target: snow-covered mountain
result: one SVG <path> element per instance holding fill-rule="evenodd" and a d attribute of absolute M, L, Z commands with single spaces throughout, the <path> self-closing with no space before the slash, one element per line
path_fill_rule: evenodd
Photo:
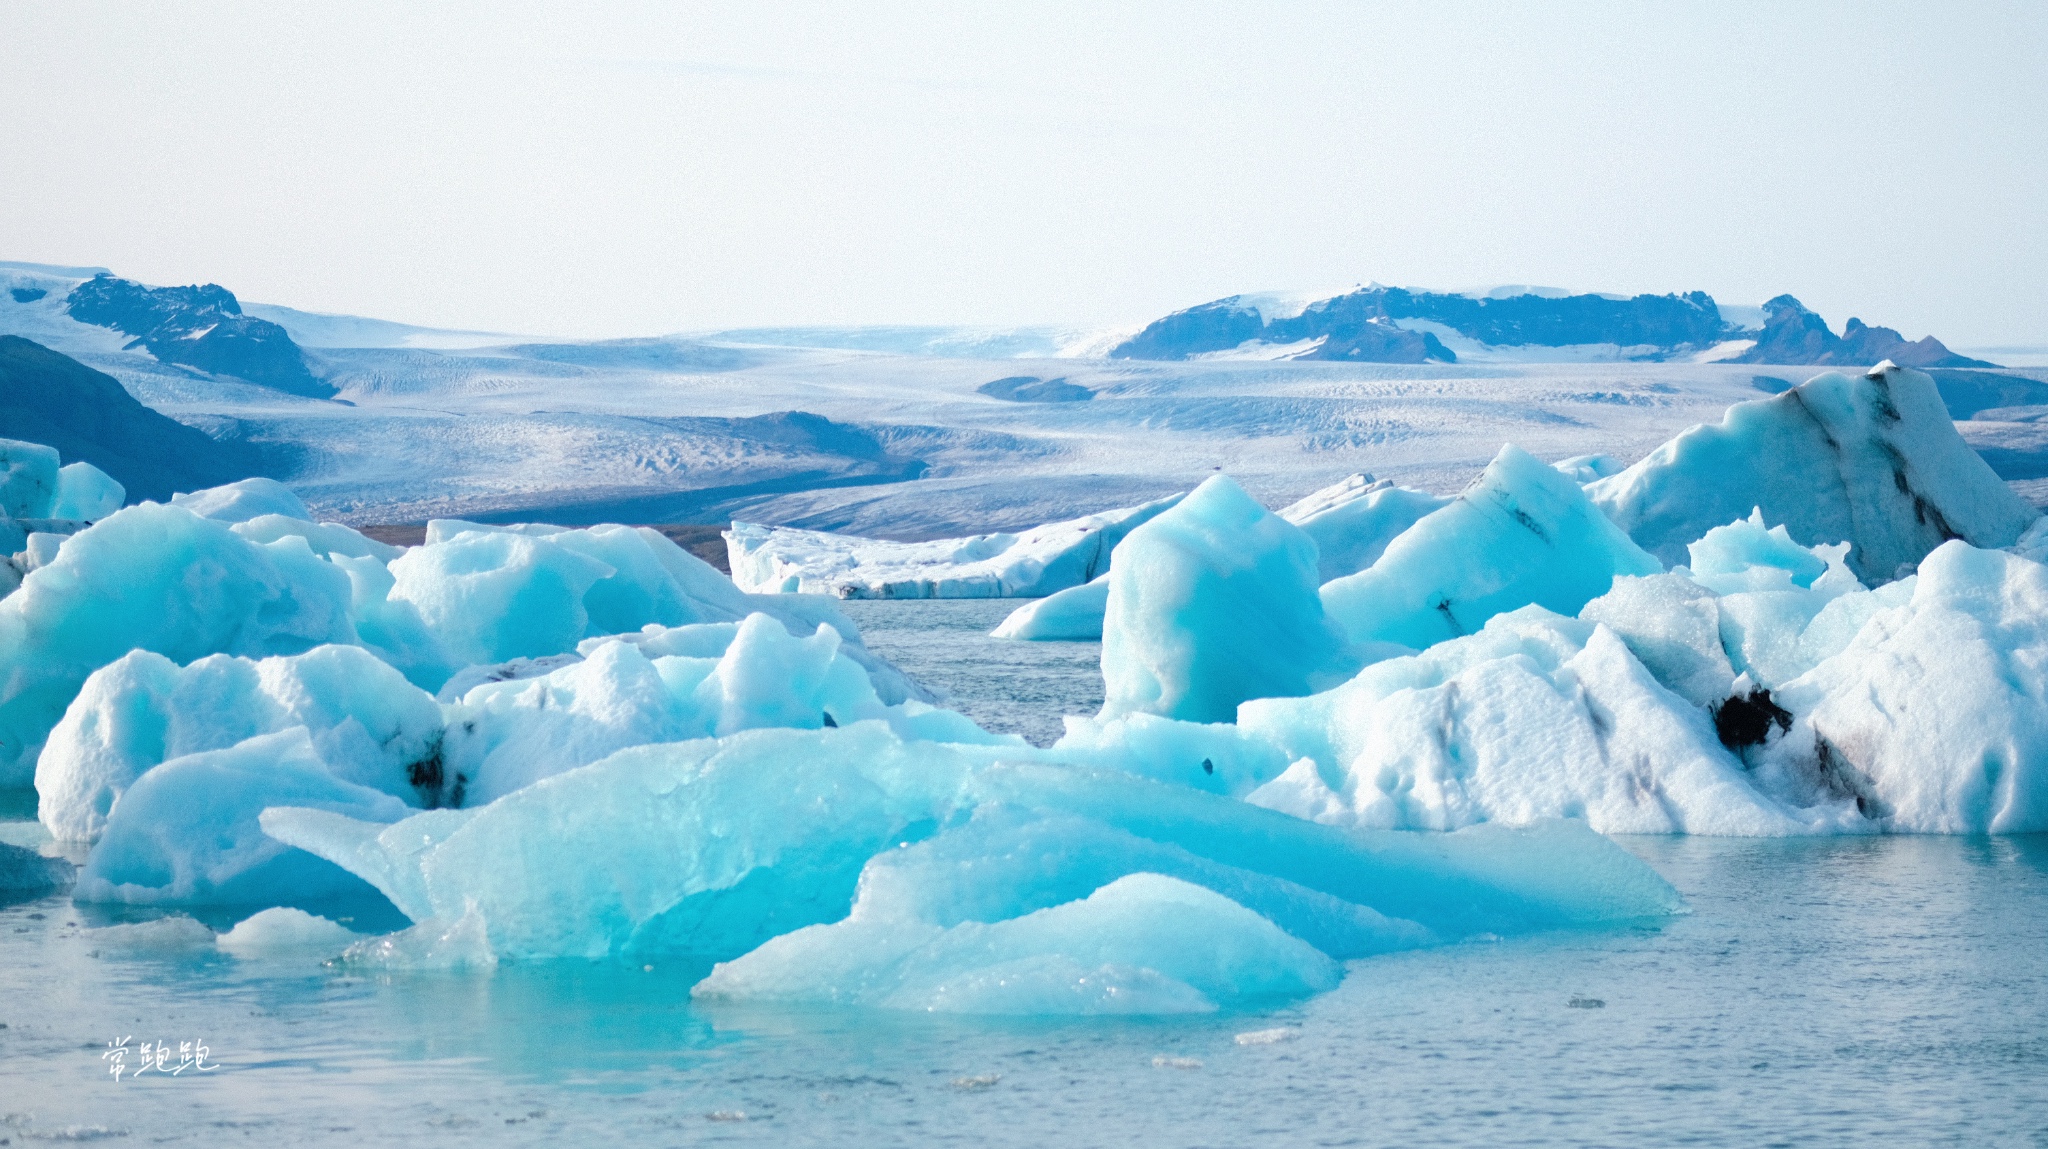
<path fill-rule="evenodd" d="M 1715 420 L 1730 403 L 1800 382 L 1813 372 L 1728 361 L 1569 361 L 1481 361 L 1449 326 L 1437 339 L 1458 358 L 1403 364 L 1216 356 L 1167 361 L 1108 357 L 1103 333 L 973 328 L 794 328 L 577 342 L 449 331 L 236 301 L 241 313 L 281 330 L 318 388 L 285 389 L 228 359 L 194 360 L 169 333 L 208 307 L 227 315 L 226 300 L 197 288 L 156 342 L 78 318 L 67 301 L 105 269 L 0 265 L 0 334 L 19 335 L 113 378 L 140 403 L 256 457 L 323 516 L 358 523 L 415 523 L 430 517 L 716 523 L 732 520 L 918 540 L 1018 529 L 1167 497 L 1222 469 L 1274 507 L 1360 471 L 1440 494 L 1456 493 L 1509 441 L 1546 460 L 1599 452 L 1628 463 L 1690 424 Z M 2042 371 L 1936 371 L 1965 436 L 2009 479 L 2048 497 L 2048 410 Z M 1749 322 L 1758 345 L 1790 313 L 1716 307 L 1721 323 Z M 1261 323 L 1309 310 L 1299 298 L 1261 300 Z M 1704 331 L 1714 318 L 1680 298 L 1663 309 Z M 1870 334 L 1821 348 L 1840 357 L 1860 354 Z M 1500 299 L 1571 300 L 1559 292 L 1523 288 Z"/>
<path fill-rule="evenodd" d="M 1909 343 L 1898 332 L 1850 318 L 1842 336 L 1833 335 L 1822 319 L 1786 294 L 1758 308 L 1725 308 L 1704 292 L 1632 296 L 1582 294 L 1518 285 L 1457 294 L 1374 285 L 1320 298 L 1280 294 L 1237 295 L 1163 316 L 1108 352 L 1112 358 L 1163 360 L 1221 358 L 1403 363 L 1448 362 L 1663 361 L 1682 360 L 1800 365 L 1873 363 L 1887 358 L 1914 367 L 1984 367 L 1990 364 L 1955 354 L 1931 336 Z"/>

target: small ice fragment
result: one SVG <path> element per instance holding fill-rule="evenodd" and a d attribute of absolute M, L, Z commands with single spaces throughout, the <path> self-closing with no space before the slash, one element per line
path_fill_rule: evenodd
<path fill-rule="evenodd" d="M 216 938 L 212 931 L 191 917 L 180 914 L 144 922 L 123 924 L 84 931 L 91 945 L 90 956 L 99 956 L 104 953 L 138 954 L 143 953 L 168 953 L 213 946 Z"/>
<path fill-rule="evenodd" d="M 954 1088 L 966 1091 L 986 1089 L 994 1086 L 1000 1081 L 1001 1076 L 998 1072 L 978 1075 L 958 1077 L 952 1080 L 951 1084 Z"/>
<path fill-rule="evenodd" d="M 1268 1029 L 1239 1033 L 1234 1036 L 1235 1043 L 1241 1046 L 1266 1045 L 1279 1043 L 1293 1040 L 1301 1034 L 1297 1027 L 1276 1027 Z"/>
<path fill-rule="evenodd" d="M 360 938 L 357 934 L 336 922 L 290 907 L 273 907 L 248 917 L 217 939 L 218 948 L 238 958 L 247 959 L 310 953 L 314 955 L 340 953 Z"/>
<path fill-rule="evenodd" d="M 1152 1059 L 1152 1065 L 1156 1068 L 1170 1068 L 1186 1070 L 1190 1070 L 1203 1068 L 1204 1062 L 1197 1058 L 1187 1057 L 1171 1057 L 1159 1054 Z"/>
<path fill-rule="evenodd" d="M 1602 999 L 1579 996 L 1574 996 L 1567 1003 L 1567 1008 L 1582 1009 L 1597 1009 L 1604 1008 L 1607 1003 Z"/>
<path fill-rule="evenodd" d="M 748 1114 L 742 1110 L 718 1110 L 707 1114 L 707 1120 L 723 1122 L 743 1122 L 749 1120 Z"/>

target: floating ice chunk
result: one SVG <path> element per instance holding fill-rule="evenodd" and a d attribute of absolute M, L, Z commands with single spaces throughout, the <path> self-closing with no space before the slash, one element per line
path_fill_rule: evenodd
<path fill-rule="evenodd" d="M 725 533 L 734 583 L 755 593 L 806 592 L 852 598 L 1039 597 L 1090 582 L 1108 568 L 1111 553 L 1133 529 L 1177 504 L 1178 495 L 1134 507 L 1117 509 L 1013 533 L 999 533 L 918 543 L 905 543 L 737 522 Z"/>
<path fill-rule="evenodd" d="M 241 959 L 254 959 L 299 956 L 336 956 L 359 939 L 359 935 L 339 923 L 289 907 L 274 907 L 263 910 L 240 922 L 214 941 L 219 949 Z"/>
<path fill-rule="evenodd" d="M 304 728 L 251 738 L 232 748 L 189 755 L 150 769 L 121 796 L 80 874 L 74 896 L 82 901 L 172 904 L 273 905 L 361 891 L 361 883 L 339 867 L 264 835 L 257 817 L 266 806 L 302 806 L 344 813 L 359 820 L 389 822 L 404 816 L 407 807 L 391 796 L 335 778 L 322 764 Z"/>
<path fill-rule="evenodd" d="M 441 713 L 432 699 L 370 653 L 355 647 L 324 646 L 302 655 L 253 661 L 224 655 L 210 656 L 181 669 L 159 654 L 138 650 L 93 673 L 50 735 L 36 766 L 40 820 L 58 841 L 94 842 L 121 796 L 144 773 L 166 760 L 204 751 L 227 749 L 255 736 L 306 727 L 322 762 L 335 777 L 422 805 L 440 801 L 442 789 L 438 759 L 442 736 Z"/>
<path fill-rule="evenodd" d="M 1272 892 L 1284 881 L 1448 938 L 1657 915 L 1679 907 L 1675 893 L 1643 864 L 1580 824 L 1561 823 L 1510 834 L 1354 835 L 1218 796 L 1120 773 L 1017 762 L 1046 752 L 901 740 L 877 721 L 837 729 L 749 731 L 721 739 L 629 748 L 589 766 L 543 780 L 471 812 L 428 811 L 386 827 L 314 811 L 268 809 L 261 822 L 270 835 L 327 857 L 376 885 L 409 917 L 454 919 L 474 901 L 495 952 L 504 957 L 585 956 L 642 952 L 681 952 L 728 960 L 792 929 L 845 917 L 864 867 L 880 852 L 925 839 L 986 803 L 1084 819 L 1263 878 Z"/>
<path fill-rule="evenodd" d="M 126 490 L 122 484 L 89 463 L 80 461 L 65 465 L 58 471 L 55 503 L 48 513 L 51 518 L 93 522 L 105 517 L 120 509 L 126 500 Z"/>
<path fill-rule="evenodd" d="M 1795 715 L 1790 729 L 1752 754 L 1760 784 L 1791 794 L 1853 802 L 1867 818 L 1892 830 L 1926 833 L 2021 833 L 2048 830 L 2048 607 L 2048 567 L 1998 551 L 1978 550 L 1957 541 L 1940 546 L 1922 560 L 1905 602 L 1875 610 L 1843 650 L 1773 692 L 1775 701 Z M 1837 603 L 1896 592 L 1893 585 L 1866 596 L 1846 596 Z"/>
<path fill-rule="evenodd" d="M 0 602 L 0 785 L 28 785 L 42 743 L 91 672 L 138 648 L 184 663 L 216 652 L 255 657 L 299 653 L 324 643 L 354 643 L 357 636 L 349 615 L 351 589 L 347 574 L 310 552 L 303 539 L 289 537 L 261 545 L 242 539 L 225 526 L 173 506 L 144 504 L 124 509 L 68 539 L 53 562 L 31 573 L 16 592 Z"/>
<path fill-rule="evenodd" d="M 143 922 L 127 923 L 84 931 L 84 939 L 90 947 L 90 956 L 119 955 L 177 954 L 212 947 L 217 936 L 204 925 L 186 914 L 176 914 Z"/>
<path fill-rule="evenodd" d="M 310 521 L 311 513 L 301 499 L 283 484 L 269 478 L 255 477 L 216 487 L 174 495 L 171 503 L 202 517 L 228 523 L 240 523 L 265 515 L 277 515 Z"/>
<path fill-rule="evenodd" d="M 33 850 L 0 841 L 0 898 L 14 900 L 23 895 L 38 894 L 70 886 L 75 875 L 73 866 L 61 859 L 46 857 Z"/>
<path fill-rule="evenodd" d="M 1102 654 L 1106 693 L 1103 717 L 1145 712 L 1198 722 L 1229 721 L 1244 698 L 1305 694 L 1354 666 L 1317 595 L 1316 547 L 1300 529 L 1264 509 L 1227 476 L 1211 477 L 1174 508 L 1132 531 L 1112 557 Z"/>
<path fill-rule="evenodd" d="M 1221 1003 L 1300 996 L 1334 987 L 1341 974 L 1335 961 L 1258 915 L 1211 890 L 1159 874 L 1135 873 L 1116 879 L 1082 899 L 993 923 L 965 922 L 945 928 L 865 918 L 858 909 L 846 921 L 793 931 L 717 968 L 692 991 L 699 998 L 763 1001 L 810 1001 L 939 1012 L 1043 1015 L 1207 1012 Z"/>
<path fill-rule="evenodd" d="M 841 654 L 839 633 L 825 626 L 799 639 L 771 616 L 756 613 L 736 625 L 713 625 L 628 636 L 641 641 L 589 640 L 589 657 L 532 678 L 480 684 L 449 709 L 443 757 L 453 780 L 466 786 L 467 803 L 485 803 L 544 778 L 597 760 L 629 746 L 723 735 L 763 727 L 814 729 L 880 718 L 907 739 L 1022 745 L 1017 740 L 990 735 L 959 714 L 911 700 L 893 708 L 881 704 L 864 669 Z M 649 647 L 703 648 L 716 636 L 727 641 L 715 658 L 666 656 L 648 659 Z"/>
<path fill-rule="evenodd" d="M 57 498 L 60 480 L 60 455 L 55 449 L 41 444 L 0 438 L 0 515 L 17 520 L 49 518 Z"/>
<path fill-rule="evenodd" d="M 992 633 L 992 637 L 1039 641 L 1094 641 L 1101 640 L 1109 590 L 1109 577 L 1106 573 L 1089 582 L 1030 602 L 1010 613 Z"/>
<path fill-rule="evenodd" d="M 294 814 L 268 811 L 263 822 L 270 834 L 326 856 L 379 886 L 408 916 L 457 919 L 473 900 L 500 956 L 602 956 L 613 953 L 682 951 L 720 958 L 735 956 L 786 930 L 844 915 L 866 859 L 933 820 L 954 803 L 972 765 L 987 761 L 994 751 L 899 741 L 879 722 L 829 731 L 758 730 L 722 739 L 629 748 L 590 766 L 543 780 L 478 809 L 443 840 L 421 846 L 411 818 L 373 836 L 344 840 L 332 819 L 310 826 Z"/>
<path fill-rule="evenodd" d="M 471 531 L 414 548 L 388 565 L 395 584 L 389 598 L 413 604 L 428 628 L 462 664 L 492 663 L 571 650 L 586 635 L 589 619 L 583 598 L 598 581 L 616 572 L 613 567 L 562 546 L 552 539 L 504 532 Z"/>
<path fill-rule="evenodd" d="M 1899 577 L 1944 540 L 1960 537 L 1979 547 L 2009 547 L 2039 518 L 1958 435 L 1930 376 L 1886 362 L 1857 378 L 1826 372 L 1778 396 L 1733 405 L 1720 424 L 1692 427 L 1623 472 L 1589 487 L 1591 497 L 1641 545 L 1667 562 L 1680 562 L 1688 543 L 1760 506 L 1765 522 L 1784 525 L 1800 545 L 1848 542 L 1850 570 L 1865 581 L 1880 582 Z"/>
<path fill-rule="evenodd" d="M 498 958 L 491 947 L 483 918 L 474 907 L 469 907 L 453 920 L 427 919 L 403 931 L 355 942 L 344 951 L 340 959 L 343 965 L 392 970 L 435 970 L 448 971 L 494 967 Z"/>
<path fill-rule="evenodd" d="M 1318 580 L 1324 583 L 1365 569 L 1377 561 L 1390 542 L 1420 519 L 1451 501 L 1422 491 L 1397 486 L 1388 480 L 1374 480 L 1370 475 L 1358 474 L 1315 492 L 1276 513 L 1303 529 L 1318 546 Z"/>
<path fill-rule="evenodd" d="M 1609 521 L 1570 479 L 1511 445 L 1503 447 L 1481 476 L 1452 503 L 1424 518 L 1394 540 L 1373 567 L 1323 586 L 1323 605 L 1354 642 L 1392 643 L 1417 649 L 1479 630 L 1492 616 L 1534 603 L 1561 614 L 1576 614 L 1588 601 L 1608 591 L 1615 576 L 1656 574 L 1663 568 Z"/>
<path fill-rule="evenodd" d="M 1123 876 L 1141 872 L 1162 874 L 1207 888 L 1247 908 L 1334 958 L 1345 959 L 1429 945 L 1441 940 L 1430 930 L 1412 921 L 1392 919 L 1369 907 L 1243 866 L 1213 861 L 1177 844 L 1158 842 L 1076 813 L 1035 811 L 994 801 L 977 807 L 971 819 L 930 839 L 878 854 L 863 870 L 854 915 L 868 920 L 897 920 L 949 927 L 967 921 L 996 921 L 1074 901 Z"/>
<path fill-rule="evenodd" d="M 1240 708 L 1239 726 L 1315 767 L 1293 769 L 1250 795 L 1254 803 L 1334 824 L 1390 828 L 1447 829 L 1480 822 L 1520 824 L 1553 817 L 1582 817 L 1599 832 L 1777 835 L 1842 828 L 1857 820 L 1837 802 L 1809 810 L 1781 804 L 1750 786 L 1740 762 L 1720 745 L 1705 712 L 1665 690 L 1611 631 L 1589 622 L 1566 619 L 1533 607 L 1494 617 L 1480 633 L 1370 666 L 1344 686 L 1308 698 L 1257 700 Z"/>
<path fill-rule="evenodd" d="M 429 524 L 426 542 L 390 563 L 391 587 L 380 592 L 374 571 L 349 568 L 359 585 L 357 614 L 371 617 L 378 629 L 364 635 L 367 644 L 413 652 L 393 657 L 415 681 L 427 686 L 437 646 L 454 663 L 430 687 L 438 690 L 457 666 L 488 665 L 567 654 L 589 638 L 669 627 L 733 622 L 762 609 L 807 634 L 824 625 L 840 634 L 850 658 L 864 667 L 885 699 L 930 698 L 895 669 L 860 647 L 857 630 L 826 603 L 797 597 L 760 605 L 711 568 L 653 530 L 609 525 L 580 530 L 531 524 L 500 528 L 439 519 Z"/>
<path fill-rule="evenodd" d="M 254 542 L 267 543 L 289 535 L 305 539 L 312 550 L 324 558 L 339 555 L 355 558 L 370 557 L 386 563 L 404 553 L 405 548 L 378 542 L 340 523 L 315 523 L 281 514 L 267 513 L 233 523 L 232 528 L 237 534 Z"/>

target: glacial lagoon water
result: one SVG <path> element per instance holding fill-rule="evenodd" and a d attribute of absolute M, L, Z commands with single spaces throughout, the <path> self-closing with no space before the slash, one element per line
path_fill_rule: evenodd
<path fill-rule="evenodd" d="M 313 963 L 244 962 L 207 952 L 116 953 L 88 931 L 114 919 L 59 896 L 0 907 L 0 1144 L 115 1138 L 128 1144 L 549 1145 L 1581 1145 L 2048 1145 L 2048 838 L 1885 838 L 1810 841 L 1623 838 L 1683 892 L 1693 912 L 1656 925 L 1480 942 L 1354 962 L 1337 991 L 1272 1011 L 1157 1020 L 1003 1020 L 843 1011 L 704 1008 L 687 997 L 702 968 L 578 963 L 503 966 L 487 973 L 359 977 Z M 1093 644 L 1012 644 L 979 639 L 1013 603 L 849 603 L 873 647 L 944 690 L 980 722 L 1043 741 L 1058 734 L 1056 715 L 1099 705 Z M 111 1077 L 108 1043 L 125 1045 L 203 1043 L 212 1069 L 133 1076 Z M 16 794 L 0 812 L 0 838 L 33 842 L 32 802 Z"/>

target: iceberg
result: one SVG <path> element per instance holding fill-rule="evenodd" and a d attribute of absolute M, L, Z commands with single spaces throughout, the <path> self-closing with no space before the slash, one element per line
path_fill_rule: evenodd
<path fill-rule="evenodd" d="M 353 644 L 358 639 L 350 618 L 351 587 L 347 575 L 309 550 L 303 539 L 289 537 L 261 545 L 239 537 L 225 524 L 196 516 L 184 508 L 146 503 L 125 509 L 68 538 L 52 562 L 31 572 L 14 593 L 0 601 L 0 785 L 29 785 L 42 742 L 93 671 L 141 648 L 181 663 L 219 652 L 257 658 L 300 653 L 326 643 Z"/>
<path fill-rule="evenodd" d="M 362 882 L 342 868 L 263 834 L 258 818 L 265 807 L 286 805 L 326 811 L 373 822 L 396 822 L 408 809 L 393 796 L 336 778 L 326 769 L 304 727 L 295 728 L 249 739 L 231 748 L 187 755 L 148 770 L 120 797 L 79 875 L 74 895 L 79 901 L 157 904 L 276 906 L 367 892 Z"/>
<path fill-rule="evenodd" d="M 80 461 L 64 465 L 58 471 L 56 497 L 48 516 L 54 519 L 87 522 L 97 521 L 119 510 L 126 501 L 126 491 L 122 484 L 89 463 Z"/>
<path fill-rule="evenodd" d="M 1733 405 L 1720 424 L 1691 428 L 1627 469 L 1586 488 L 1593 500 L 1640 545 L 1667 562 L 1681 562 L 1687 546 L 1711 529 L 1761 509 L 1764 521 L 1786 527 L 1799 545 L 1849 543 L 1848 566 L 1865 583 L 1886 582 L 1909 572 L 1932 549 L 1954 538 L 1985 549 L 2011 546 L 2039 518 L 1958 435 L 1931 377 L 1886 361 L 1859 378 L 1825 372 L 1777 396 Z"/>
<path fill-rule="evenodd" d="M 60 458 L 56 449 L 40 444 L 0 438 L 0 515 L 16 520 L 49 518 L 57 498 L 60 480 Z"/>
<path fill-rule="evenodd" d="M 1087 583 L 1056 592 L 1046 597 L 1030 601 L 1007 616 L 991 634 L 995 637 L 1031 641 L 1099 641 L 1102 637 L 1109 592 L 1109 576 L 1106 572 Z"/>
<path fill-rule="evenodd" d="M 839 633 L 826 626 L 799 638 L 769 614 L 753 613 L 737 624 L 705 624 L 585 641 L 582 658 L 534 677 L 483 683 L 470 689 L 446 711 L 446 736 L 440 747 L 443 769 L 457 788 L 453 805 L 488 803 L 540 780 L 591 763 L 627 747 L 719 736 L 766 727 L 818 729 L 876 718 L 907 739 L 995 745 L 1022 745 L 1016 738 L 992 736 L 958 713 L 907 699 L 893 706 L 882 703 L 866 670 L 843 653 Z"/>
<path fill-rule="evenodd" d="M 58 841 L 97 841 L 113 808 L 136 780 L 165 761 L 205 751 L 225 750 L 256 736 L 302 727 L 310 736 L 323 767 L 336 778 L 386 793 L 416 806 L 441 802 L 442 715 L 433 698 L 406 681 L 400 673 L 361 648 L 327 645 L 302 655 L 254 660 L 226 655 L 207 656 L 181 668 L 165 656 L 139 649 L 92 673 L 51 733 L 35 766 L 40 820 Z"/>
<path fill-rule="evenodd" d="M 221 951 L 243 960 L 296 957 L 325 957 L 339 954 L 359 939 L 359 935 L 337 922 L 290 907 L 272 907 L 250 916 L 212 940 Z"/>
<path fill-rule="evenodd" d="M 743 590 L 756 593 L 814 593 L 851 598 L 1040 597 L 1090 582 L 1108 568 L 1112 551 L 1134 529 L 1179 503 L 1179 494 L 1134 507 L 1107 511 L 1014 533 L 999 533 L 913 544 L 737 522 L 725 534 L 733 580 Z"/>
<path fill-rule="evenodd" d="M 278 515 L 294 519 L 310 521 L 313 517 L 303 501 L 284 484 L 270 478 L 254 477 L 215 487 L 173 495 L 171 504 L 185 509 L 198 516 L 226 523 L 239 523 L 265 515 Z"/>
<path fill-rule="evenodd" d="M 1317 595 L 1316 546 L 1300 529 L 1266 510 L 1225 475 L 1208 479 L 1176 506 L 1132 531 L 1112 555 L 1103 634 L 1104 718 L 1142 712 L 1201 722 L 1228 721 L 1246 698 L 1305 694 L 1355 666 Z"/>
<path fill-rule="evenodd" d="M 993 923 L 966 921 L 948 928 L 865 917 L 861 902 L 843 922 L 794 930 L 715 970 L 691 991 L 698 998 L 824 1003 L 971 1014 L 1158 1014 L 1208 1012 L 1239 1001 L 1296 997 L 1335 987 L 1341 971 L 1329 957 L 1228 898 L 1187 882 L 1152 873 L 1133 873 L 1103 886 L 1084 898 Z"/>
<path fill-rule="evenodd" d="M 869 873 L 973 821 L 979 808 L 997 804 L 1036 818 L 1093 820 L 1096 832 L 1039 847 L 977 850 L 1004 880 L 987 880 L 944 856 L 916 869 L 954 894 L 927 893 L 916 913 L 941 928 L 966 920 L 933 901 L 966 896 L 977 914 L 1003 921 L 1081 898 L 1129 873 L 1150 872 L 1185 855 L 1180 881 L 1232 880 L 1238 893 L 1284 915 L 1290 886 L 1374 912 L 1351 914 L 1353 945 L 1389 945 L 1660 915 L 1679 908 L 1675 894 L 1643 864 L 1582 826 L 1559 823 L 1520 833 L 1354 835 L 1222 797 L 1119 773 L 1027 761 L 1045 751 L 903 741 L 878 721 L 833 729 L 748 731 L 718 739 L 630 748 L 584 768 L 549 778 L 472 811 L 427 811 L 390 825 L 316 809 L 271 808 L 260 817 L 268 834 L 335 862 L 375 884 L 416 923 L 479 915 L 493 952 L 503 958 L 681 953 L 730 961 L 785 933 L 847 918 Z M 1017 824 L 1000 818 L 974 830 L 1010 830 Z M 1136 847 L 1105 853 L 1100 844 L 1138 840 Z M 1076 882 L 1043 877 L 1077 865 Z"/>
<path fill-rule="evenodd" d="M 1430 513 L 1392 541 L 1376 563 L 1360 572 L 1323 585 L 1322 604 L 1354 643 L 1392 644 L 1416 650 L 1480 630 L 1492 616 L 1533 604 L 1570 616 L 1610 589 L 1615 576 L 1657 574 L 1663 567 L 1610 521 L 1571 479 L 1511 445 L 1503 447 L 1479 478 L 1448 505 Z"/>
<path fill-rule="evenodd" d="M 1741 761 L 1720 743 L 1708 712 L 1666 689 L 1607 627 L 1530 606 L 1492 618 L 1478 633 L 1369 666 L 1341 687 L 1306 698 L 1251 700 L 1239 709 L 1238 727 L 1272 742 L 1291 765 L 1247 795 L 1245 800 L 1318 822 L 1367 828 L 1448 830 L 1484 822 L 1524 824 L 1555 817 L 1580 818 L 1601 833 L 1678 833 L 1759 836 L 1868 829 L 1852 805 L 1825 801 L 1808 808 L 1775 800 L 1752 785 Z"/>
<path fill-rule="evenodd" d="M 1318 547 L 1318 581 L 1325 582 L 1365 569 L 1378 559 L 1392 539 L 1450 500 L 1359 474 L 1315 492 L 1275 513 L 1303 530 Z M 1108 596 L 1107 572 L 1087 584 L 1063 590 L 1018 608 L 991 633 L 996 637 L 1030 640 L 1101 640 Z"/>
<path fill-rule="evenodd" d="M 1366 569 L 1377 561 L 1391 541 L 1418 521 L 1447 504 L 1451 500 L 1358 473 L 1315 492 L 1277 512 L 1278 516 L 1300 527 L 1318 546 L 1319 581 L 1325 583 Z"/>
<path fill-rule="evenodd" d="M 1827 605 L 1809 629 L 1824 625 L 1832 611 L 1851 606 L 1865 618 L 1836 652 L 1771 692 L 1772 702 L 1790 715 L 1789 723 L 1764 730 L 1764 743 L 1748 751 L 1761 784 L 1851 804 L 1890 831 L 1923 833 L 2024 833 L 2048 830 L 2048 597 L 2048 567 L 2024 558 L 1951 540 L 1923 558 L 1915 575 L 1874 592 L 1845 595 Z"/>

